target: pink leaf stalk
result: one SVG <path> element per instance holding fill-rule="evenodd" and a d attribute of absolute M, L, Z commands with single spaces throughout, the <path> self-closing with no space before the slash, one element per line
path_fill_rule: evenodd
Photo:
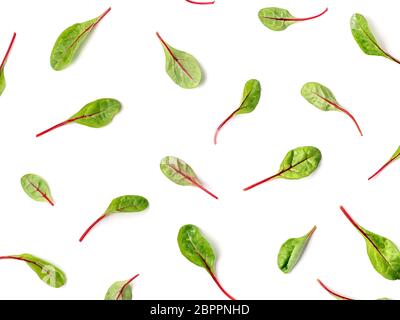
<path fill-rule="evenodd" d="M 10 54 L 12 47 L 13 47 L 16 36 L 16 33 L 14 32 L 13 36 L 8 48 L 4 57 L 0 66 L 0 71 L 4 69 L 6 63 Z"/>
<path fill-rule="evenodd" d="M 323 288 L 330 294 L 338 299 L 343 300 L 353 300 L 353 299 L 346 297 L 337 293 L 333 291 L 324 284 L 321 280 L 317 279 L 317 281 L 322 287 Z"/>
<path fill-rule="evenodd" d="M 89 227 L 82 235 L 79 240 L 81 242 L 82 242 L 90 231 L 101 221 L 106 217 L 107 217 L 107 214 L 103 214 L 103 215 L 99 217 L 96 221 L 92 223 Z"/>
<path fill-rule="evenodd" d="M 215 1 L 204 2 L 189 0 L 184 0 L 187 2 L 192 4 L 201 5 L 211 5 L 215 3 Z"/>

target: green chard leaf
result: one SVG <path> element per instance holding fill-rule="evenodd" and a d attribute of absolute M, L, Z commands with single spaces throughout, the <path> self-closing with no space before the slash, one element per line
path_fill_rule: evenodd
<path fill-rule="evenodd" d="M 58 128 L 71 123 L 76 123 L 87 126 L 93 128 L 100 128 L 105 126 L 112 122 L 113 118 L 120 112 L 121 108 L 121 103 L 117 100 L 109 98 L 102 98 L 89 103 L 86 105 L 78 112 L 69 118 L 69 119 L 58 124 L 36 135 L 36 137 L 39 137 Z"/>
<path fill-rule="evenodd" d="M 128 280 L 122 281 L 118 281 L 112 284 L 108 290 L 105 296 L 104 300 L 132 300 L 132 289 L 131 282 L 136 279 L 139 275 L 139 274 L 135 275 L 135 276 Z"/>
<path fill-rule="evenodd" d="M 346 217 L 351 223 L 361 234 L 364 238 L 366 242 L 367 252 L 371 263 L 376 271 L 381 274 L 385 278 L 391 280 L 395 280 L 400 279 L 400 252 L 396 245 L 390 240 L 386 238 L 371 232 L 358 225 L 348 213 L 342 205 L 340 208 L 343 213 Z"/>
<path fill-rule="evenodd" d="M 20 255 L 1 256 L 0 260 L 4 259 L 17 260 L 26 262 L 30 268 L 34 271 L 41 280 L 48 285 L 55 288 L 59 288 L 63 286 L 66 282 L 66 276 L 63 271 L 53 264 L 35 256 L 30 254 L 22 254 Z"/>
<path fill-rule="evenodd" d="M 205 188 L 200 181 L 191 167 L 181 159 L 171 156 L 167 156 L 162 159 L 160 163 L 160 168 L 162 172 L 168 179 L 177 184 L 183 186 L 194 186 L 199 188 L 217 200 L 219 198 Z"/>
<path fill-rule="evenodd" d="M 196 88 L 200 85 L 202 78 L 202 71 L 200 65 L 195 57 L 185 52 L 176 49 L 171 46 L 161 37 L 159 33 L 156 34 L 162 45 L 164 50 L 166 61 L 166 66 L 165 64 L 166 71 L 170 78 L 178 85 L 183 88 L 188 89 Z"/>
<path fill-rule="evenodd" d="M 311 17 L 305 18 L 297 18 L 291 15 L 289 11 L 285 9 L 274 7 L 270 7 L 268 8 L 264 8 L 259 11 L 258 16 L 262 24 L 268 28 L 274 31 L 282 31 L 286 29 L 291 25 L 297 22 L 305 21 L 314 19 L 320 17 L 328 11 L 328 7 L 321 13 L 317 15 Z"/>
<path fill-rule="evenodd" d="M 213 248 L 207 240 L 202 234 L 200 230 L 197 226 L 193 225 L 185 225 L 180 228 L 178 235 L 178 245 L 181 252 L 184 257 L 194 264 L 205 269 L 210 275 L 216 284 L 223 293 L 231 300 L 235 300 L 232 296 L 225 291 L 219 282 L 215 274 L 215 269 L 216 257 Z"/>
<path fill-rule="evenodd" d="M 374 35 L 369 26 L 367 19 L 363 15 L 356 13 L 351 18 L 350 24 L 352 33 L 355 40 L 363 52 L 368 55 L 381 56 L 389 59 L 395 62 L 400 64 L 400 61 L 384 50 L 378 43 Z"/>
<path fill-rule="evenodd" d="M 298 262 L 302 255 L 311 237 L 316 230 L 316 226 L 314 226 L 313 229 L 304 236 L 299 238 L 292 238 L 286 241 L 281 247 L 279 252 L 277 261 L 279 269 L 283 272 L 287 273 L 291 272 Z"/>
<path fill-rule="evenodd" d="M 8 59 L 10 53 L 14 43 L 16 37 L 16 33 L 14 33 L 11 41 L 4 57 L 0 66 L 0 96 L 1 96 L 6 87 L 6 82 L 4 73 L 4 69 Z"/>
<path fill-rule="evenodd" d="M 400 156 L 400 146 L 399 146 L 395 153 L 392 156 L 381 168 L 370 177 L 369 178 L 368 180 L 370 180 L 372 179 L 380 173 L 388 166 L 393 162 L 397 160 Z"/>
<path fill-rule="evenodd" d="M 242 114 L 250 113 L 254 111 L 258 104 L 260 99 L 261 93 L 261 86 L 259 80 L 252 79 L 247 81 L 244 88 L 240 105 L 231 115 L 220 124 L 215 133 L 214 138 L 214 144 L 218 144 L 217 143 L 218 134 L 225 124 L 237 115 Z"/>
<path fill-rule="evenodd" d="M 340 106 L 331 90 L 321 84 L 314 82 L 310 82 L 305 84 L 302 88 L 301 93 L 304 98 L 310 103 L 319 109 L 323 111 L 339 111 L 345 113 L 353 121 L 357 128 L 361 136 L 364 136 L 361 129 L 353 115 L 347 110 Z"/>
<path fill-rule="evenodd" d="M 95 226 L 101 221 L 105 218 L 113 214 L 120 213 L 135 213 L 143 211 L 148 208 L 149 204 L 148 200 L 142 196 L 134 195 L 124 195 L 126 196 L 121 196 L 112 200 L 112 201 L 103 215 L 102 215 L 84 232 L 79 241 L 82 242 L 87 235 L 93 228 Z"/>
<path fill-rule="evenodd" d="M 299 147 L 288 152 L 280 166 L 279 172 L 276 174 L 252 185 L 244 189 L 245 192 L 264 183 L 271 180 L 276 178 L 293 179 L 300 179 L 306 177 L 310 175 L 317 169 L 322 157 L 320 150 L 315 147 L 309 146 Z"/>
<path fill-rule="evenodd" d="M 147 209 L 149 205 L 149 201 L 145 198 L 141 196 L 137 196 L 127 195 L 128 196 L 123 196 L 116 198 L 112 200 L 106 211 L 94 222 L 90 226 L 82 235 L 78 241 L 82 242 L 90 231 L 101 221 L 105 218 L 113 214 L 118 213 L 122 213 L 139 212 L 143 211 Z"/>
<path fill-rule="evenodd" d="M 36 201 L 47 202 L 53 206 L 54 206 L 54 201 L 51 195 L 50 189 L 46 181 L 41 177 L 35 174 L 25 174 L 21 179 L 21 185 L 26 194 L 31 198 Z"/>
<path fill-rule="evenodd" d="M 98 24 L 111 10 L 109 7 L 103 14 L 96 18 L 82 23 L 77 23 L 69 27 L 63 31 L 57 39 L 51 53 L 50 62 L 51 65 L 54 70 L 58 71 L 62 70 L 66 68 L 71 64 L 90 34 Z"/>

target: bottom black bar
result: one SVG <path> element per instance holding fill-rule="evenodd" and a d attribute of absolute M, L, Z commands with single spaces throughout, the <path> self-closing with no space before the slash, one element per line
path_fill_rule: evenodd
<path fill-rule="evenodd" d="M 58 313 L 62 313 L 63 317 L 81 318 L 87 316 L 91 319 L 98 315 L 102 318 L 107 317 L 117 319 L 119 315 L 128 316 L 128 319 L 138 319 L 142 320 L 187 319 L 210 320 L 227 319 L 256 320 L 276 317 L 285 319 L 303 317 L 320 319 L 329 314 L 329 318 L 337 316 L 349 315 L 353 310 L 357 312 L 357 317 L 364 315 L 368 317 L 374 314 L 374 306 L 379 311 L 379 315 L 383 318 L 384 314 L 391 312 L 391 304 L 397 311 L 399 304 L 395 301 L 334 301 L 285 301 L 281 300 L 273 301 L 249 301 L 245 300 L 237 301 L 158 301 L 154 300 L 142 301 L 138 300 L 128 301 L 13 301 L 0 301 L 1 312 L 6 314 L 9 309 L 11 314 L 17 310 L 29 310 L 30 314 L 37 312 L 39 314 L 45 310 L 50 311 L 54 308 Z M 323 310 L 322 314 L 316 310 Z"/>

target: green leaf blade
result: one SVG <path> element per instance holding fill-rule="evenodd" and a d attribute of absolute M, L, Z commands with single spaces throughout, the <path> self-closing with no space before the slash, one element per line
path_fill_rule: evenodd
<path fill-rule="evenodd" d="M 121 296 L 120 294 L 123 286 L 125 285 L 126 281 L 118 281 L 113 284 L 108 290 L 105 296 L 104 300 L 127 300 L 132 300 L 132 289 L 131 285 L 126 286 L 123 290 L 122 294 Z M 118 296 L 120 295 L 120 297 L 117 299 L 117 295 Z"/>
<path fill-rule="evenodd" d="M 365 229 L 361 227 L 367 237 L 365 238 L 367 249 L 367 253 L 371 263 L 376 271 L 380 274 L 385 278 L 389 280 L 400 280 L 400 252 L 397 246 L 390 240 L 382 236 L 376 234 Z"/>
<path fill-rule="evenodd" d="M 59 268 L 53 264 L 47 261 L 30 254 L 23 254 L 15 257 L 23 259 L 28 265 L 37 275 L 43 282 L 50 286 L 55 288 L 59 288 L 63 286 L 66 282 L 66 276 L 64 272 Z"/>
<path fill-rule="evenodd" d="M 63 31 L 57 39 L 53 47 L 50 58 L 50 62 L 51 66 L 54 70 L 58 71 L 62 70 L 66 68 L 71 64 L 78 54 L 82 46 L 86 41 L 88 37 L 93 30 L 96 25 L 106 16 L 111 9 L 110 8 L 98 17 L 81 23 L 77 23 L 69 27 Z"/>
<path fill-rule="evenodd" d="M 340 111 L 327 101 L 329 101 L 338 104 L 338 103 L 334 95 L 330 89 L 317 82 L 307 82 L 302 88 L 301 93 L 304 98 L 311 104 L 319 109 L 323 111 Z"/>
<path fill-rule="evenodd" d="M 309 241 L 309 240 L 316 228 L 315 226 L 311 231 L 304 236 L 299 238 L 293 238 L 289 239 L 282 245 L 278 254 L 278 258 L 277 260 L 279 269 L 285 273 L 290 273 L 297 264 L 301 257 Z"/>
<path fill-rule="evenodd" d="M 242 96 L 242 100 L 239 108 L 237 112 L 236 111 L 236 115 L 240 114 L 244 114 L 253 112 L 257 106 L 260 100 L 261 94 L 261 85 L 259 81 L 255 79 L 251 79 L 246 82 L 243 92 Z"/>
<path fill-rule="evenodd" d="M 163 174 L 170 180 L 176 184 L 183 186 L 193 186 L 193 181 L 199 181 L 195 173 L 191 167 L 187 163 L 180 159 L 176 157 L 171 156 L 167 156 L 162 159 L 160 164 L 160 168 Z"/>
<path fill-rule="evenodd" d="M 350 215 L 342 205 L 340 208 L 342 212 L 350 222 L 360 233 L 363 237 L 366 243 L 368 257 L 375 270 L 385 278 L 389 280 L 395 280 L 400 279 L 400 252 L 396 245 L 390 240 L 382 236 L 376 234 L 360 226 Z"/>
<path fill-rule="evenodd" d="M 41 177 L 35 174 L 25 174 L 21 179 L 21 185 L 25 193 L 31 198 L 36 201 L 43 202 L 48 202 L 52 205 L 54 205 L 53 200 L 48 183 Z"/>
<path fill-rule="evenodd" d="M 398 148 L 392 156 L 391 158 L 392 160 L 396 160 L 400 155 L 400 145 Z"/>
<path fill-rule="evenodd" d="M 157 37 L 158 37 L 163 47 L 165 55 L 166 62 L 165 67 L 166 72 L 169 76 L 176 84 L 185 89 L 192 89 L 197 87 L 201 84 L 202 76 L 202 72 L 201 67 L 199 63 L 196 58 L 192 55 L 183 51 L 176 49 L 163 40 L 163 38 L 157 32 Z"/>
<path fill-rule="evenodd" d="M 105 296 L 104 300 L 132 300 L 132 287 L 131 282 L 136 279 L 139 275 L 138 273 L 137 275 L 128 280 L 122 281 L 118 281 L 112 284 L 109 288 Z"/>
<path fill-rule="evenodd" d="M 309 146 L 299 147 L 288 152 L 280 166 L 280 177 L 287 179 L 299 179 L 304 178 L 312 174 L 318 167 L 322 157 L 322 155 L 319 149 L 315 147 Z"/>
<path fill-rule="evenodd" d="M 351 18 L 350 24 L 352 33 L 355 40 L 363 52 L 368 55 L 381 56 L 389 58 L 387 54 L 382 50 L 370 28 L 367 19 L 363 15 L 356 13 Z"/>
<path fill-rule="evenodd" d="M 74 122 L 83 125 L 94 128 L 100 128 L 105 126 L 112 122 L 114 118 L 120 111 L 122 107 L 120 102 L 118 100 L 110 98 L 102 98 L 89 103 L 86 105 L 69 119 L 75 119 Z"/>
<path fill-rule="evenodd" d="M 180 228 L 178 235 L 178 245 L 181 252 L 184 257 L 194 264 L 200 267 L 204 268 L 209 272 L 215 273 L 215 265 L 216 257 L 214 251 L 212 247 L 207 240 L 202 234 L 200 230 L 197 226 L 193 225 L 185 225 Z"/>
<path fill-rule="evenodd" d="M 0 72 L 0 97 L 4 91 L 6 87 L 6 82 L 4 74 L 4 69 L 1 69 Z"/>
<path fill-rule="evenodd" d="M 121 196 L 113 199 L 106 211 L 107 216 L 108 215 L 116 213 L 128 213 L 139 212 L 143 211 L 147 209 L 149 205 L 149 201 L 145 198 L 141 196 L 135 195 L 127 195 Z"/>
<path fill-rule="evenodd" d="M 282 31 L 286 29 L 290 26 L 296 22 L 284 19 L 294 19 L 295 17 L 291 15 L 289 11 L 285 9 L 274 7 L 269 8 L 264 8 L 259 11 L 258 16 L 262 24 L 271 30 L 276 31 Z"/>

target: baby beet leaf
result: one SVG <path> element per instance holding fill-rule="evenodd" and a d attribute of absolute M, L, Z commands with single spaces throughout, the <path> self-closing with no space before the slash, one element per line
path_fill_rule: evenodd
<path fill-rule="evenodd" d="M 132 289 L 131 282 L 136 279 L 139 275 L 138 273 L 137 275 L 128 280 L 115 282 L 111 285 L 106 294 L 104 300 L 132 300 Z"/>
<path fill-rule="evenodd" d="M 21 179 L 21 184 L 23 189 L 28 196 L 36 201 L 47 202 L 53 206 L 54 206 L 54 202 L 52 197 L 50 191 L 49 187 L 46 181 L 41 177 L 35 174 L 25 174 Z"/>
<path fill-rule="evenodd" d="M 363 52 L 367 54 L 367 55 L 380 56 L 387 58 L 395 62 L 400 64 L 400 61 L 395 58 L 391 55 L 383 50 L 376 40 L 374 35 L 370 29 L 366 18 L 360 14 L 357 13 L 352 16 L 350 24 L 351 24 L 351 30 L 354 38 L 357 43 Z"/>
<path fill-rule="evenodd" d="M 192 3 L 190 4 L 205 5 L 211 5 L 215 3 L 215 1 L 206 2 L 202 2 L 189 0 L 184 0 L 187 2 Z"/>
<path fill-rule="evenodd" d="M 324 289 L 335 298 L 338 300 L 353 300 L 353 299 L 346 297 L 335 292 L 328 288 L 321 280 L 317 279 L 317 281 L 322 287 Z"/>
<path fill-rule="evenodd" d="M 216 259 L 215 254 L 213 249 L 209 243 L 204 237 L 198 227 L 193 225 L 185 225 L 180 228 L 178 236 L 178 244 L 181 252 L 183 256 L 187 258 L 192 263 L 205 269 L 210 275 L 216 284 L 223 293 L 231 300 L 235 300 L 231 295 L 226 292 L 215 275 L 215 263 Z"/>
<path fill-rule="evenodd" d="M 356 126 L 361 136 L 363 136 L 361 129 L 353 115 L 345 109 L 339 105 L 333 93 L 326 87 L 318 83 L 314 82 L 310 82 L 305 84 L 302 88 L 301 93 L 304 98 L 310 103 L 319 109 L 323 111 L 340 111 L 344 113 L 349 116 Z"/>
<path fill-rule="evenodd" d="M 16 37 L 16 33 L 14 33 L 11 41 L 4 57 L 0 66 L 0 95 L 2 94 L 5 89 L 6 85 L 6 82 L 4 74 L 4 69 L 8 59 L 10 53 L 14 43 Z"/>
<path fill-rule="evenodd" d="M 68 124 L 72 123 L 76 123 L 90 127 L 95 128 L 99 128 L 103 127 L 107 125 L 113 120 L 114 116 L 120 112 L 121 108 L 121 103 L 115 99 L 107 98 L 96 100 L 87 104 L 78 112 L 69 118 L 69 119 L 58 124 L 36 135 L 37 138 L 53 130 Z"/>
<path fill-rule="evenodd" d="M 176 49 L 171 46 L 162 38 L 158 32 L 156 34 L 162 45 L 164 50 L 166 61 L 166 72 L 175 83 L 183 88 L 188 89 L 196 88 L 200 85 L 202 77 L 202 71 L 200 66 L 197 60 L 191 55 L 185 52 Z"/>
<path fill-rule="evenodd" d="M 244 191 L 247 191 L 266 182 L 276 178 L 293 179 L 300 179 L 308 176 L 312 174 L 317 168 L 319 164 L 322 157 L 320 150 L 315 147 L 309 146 L 304 147 L 299 147 L 295 149 L 288 152 L 281 164 L 280 169 L 278 173 L 272 176 L 254 184 L 244 189 Z"/>
<path fill-rule="evenodd" d="M 259 102 L 261 94 L 261 86 L 259 81 L 254 79 L 246 82 L 243 93 L 242 98 L 240 105 L 228 118 L 223 121 L 217 129 L 214 136 L 214 144 L 217 144 L 217 138 L 220 131 L 224 125 L 234 117 L 239 114 L 252 113 L 250 112 L 254 111 Z"/>
<path fill-rule="evenodd" d="M 101 216 L 84 232 L 79 241 L 82 242 L 86 236 L 91 230 L 96 225 L 106 217 L 116 213 L 124 213 L 139 212 L 143 211 L 148 208 L 149 203 L 147 199 L 141 196 L 133 195 L 126 195 L 114 199 L 110 204 L 105 213 Z"/>
<path fill-rule="evenodd" d="M 199 180 L 191 167 L 181 159 L 171 156 L 167 156 L 161 160 L 160 167 L 161 171 L 168 179 L 177 184 L 183 186 L 194 186 L 199 188 L 214 198 L 218 200 L 218 197 L 205 188 Z"/>
<path fill-rule="evenodd" d="M 355 228 L 359 231 L 366 241 L 367 251 L 371 263 L 377 272 L 387 279 L 391 280 L 395 280 L 400 279 L 400 252 L 396 245 L 393 242 L 386 238 L 371 232 L 358 225 L 347 212 L 343 206 L 339 207 L 343 213 Z"/>
<path fill-rule="evenodd" d="M 51 53 L 50 62 L 53 69 L 57 71 L 64 69 L 70 65 L 79 51 L 83 44 L 86 40 L 88 36 L 102 19 L 112 10 L 109 7 L 103 14 L 96 18 L 82 23 L 78 23 L 71 26 L 64 30 L 58 38 L 55 44 Z"/>
<path fill-rule="evenodd" d="M 281 271 L 285 273 L 291 272 L 298 262 L 302 255 L 311 237 L 316 230 L 316 226 L 314 226 L 311 231 L 304 236 L 299 238 L 293 238 L 286 241 L 281 247 L 278 256 L 278 266 Z"/>
<path fill-rule="evenodd" d="M 26 262 L 30 268 L 34 271 L 41 280 L 48 285 L 55 288 L 59 288 L 63 286 L 66 282 L 66 277 L 63 271 L 54 265 L 42 259 L 37 257 L 30 254 L 23 254 L 19 255 L 1 256 L 0 259 L 10 259 L 22 261 Z"/>
<path fill-rule="evenodd" d="M 369 178 L 368 180 L 370 180 L 372 179 L 380 173 L 388 166 L 394 161 L 398 159 L 400 155 L 400 145 L 393 155 L 388 162 L 387 162 L 375 173 L 370 177 Z"/>
<path fill-rule="evenodd" d="M 258 14 L 259 18 L 263 25 L 274 31 L 282 31 L 291 25 L 297 22 L 305 21 L 314 19 L 320 17 L 328 11 L 328 7 L 321 13 L 317 15 L 311 17 L 305 18 L 297 18 L 292 16 L 288 10 L 274 7 L 264 8 L 260 10 Z"/>

